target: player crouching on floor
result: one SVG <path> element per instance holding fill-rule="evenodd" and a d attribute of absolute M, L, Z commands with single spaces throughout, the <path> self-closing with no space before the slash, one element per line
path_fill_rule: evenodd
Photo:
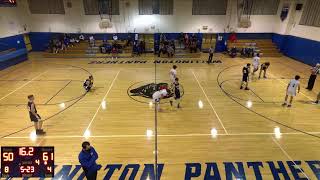
<path fill-rule="evenodd" d="M 93 77 L 91 74 L 88 79 L 87 78 L 83 84 L 84 89 L 88 92 L 90 91 L 93 85 Z"/>
<path fill-rule="evenodd" d="M 157 91 L 153 93 L 152 98 L 153 98 L 153 102 L 156 106 L 157 111 L 161 112 L 162 111 L 160 107 L 160 100 L 167 96 L 168 94 L 166 89 L 162 89 L 162 90 Z"/>

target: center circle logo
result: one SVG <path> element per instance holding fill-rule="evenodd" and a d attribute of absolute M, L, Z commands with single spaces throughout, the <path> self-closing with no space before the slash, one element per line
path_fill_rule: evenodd
<path fill-rule="evenodd" d="M 151 81 L 143 81 L 135 83 L 128 88 L 127 93 L 130 98 L 136 101 L 141 103 L 145 103 L 149 104 L 149 103 L 152 99 L 152 94 L 153 96 L 154 92 L 158 91 L 164 88 L 167 89 L 168 95 L 162 101 L 161 99 L 161 103 L 168 103 L 170 98 L 174 97 L 174 92 L 171 88 L 171 83 L 167 81 L 157 80 L 157 83 L 154 83 L 156 82 L 149 80 Z M 184 94 L 184 90 L 182 85 L 180 83 L 180 90 L 181 98 Z"/>

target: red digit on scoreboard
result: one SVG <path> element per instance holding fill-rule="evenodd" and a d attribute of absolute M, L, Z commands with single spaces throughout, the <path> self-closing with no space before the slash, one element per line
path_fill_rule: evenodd
<path fill-rule="evenodd" d="M 34 148 L 32 147 L 26 148 L 28 147 L 23 147 L 19 148 L 19 155 L 22 156 L 33 156 L 34 154 Z"/>
<path fill-rule="evenodd" d="M 3 155 L 3 161 L 13 161 L 14 157 L 14 153 L 12 152 L 4 152 Z"/>

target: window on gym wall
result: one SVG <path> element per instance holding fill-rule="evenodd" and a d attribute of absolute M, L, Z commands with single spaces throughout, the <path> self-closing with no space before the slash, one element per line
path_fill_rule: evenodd
<path fill-rule="evenodd" d="M 173 0 L 139 0 L 139 15 L 150 15 L 154 14 L 165 15 L 171 15 L 173 14 L 173 10 L 174 4 Z"/>
<path fill-rule="evenodd" d="M 194 15 L 224 15 L 226 14 L 227 4 L 227 0 L 193 0 L 192 13 Z"/>
<path fill-rule="evenodd" d="M 65 12 L 63 0 L 28 0 L 29 8 L 31 13 L 34 14 L 65 14 Z"/>
<path fill-rule="evenodd" d="M 83 0 L 85 15 L 94 15 L 105 14 L 114 15 L 118 15 L 120 14 L 119 5 L 119 0 Z"/>
<path fill-rule="evenodd" d="M 320 27 L 320 0 L 308 0 L 304 6 L 302 15 L 300 21 L 299 25 L 313 26 Z"/>
<path fill-rule="evenodd" d="M 280 1 L 280 0 L 240 0 L 238 2 L 238 9 L 241 10 L 242 10 L 243 14 L 258 15 L 276 15 L 277 13 Z"/>

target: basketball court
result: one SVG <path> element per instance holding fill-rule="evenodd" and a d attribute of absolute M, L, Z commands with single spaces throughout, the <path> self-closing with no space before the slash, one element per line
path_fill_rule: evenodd
<path fill-rule="evenodd" d="M 204 63 L 193 64 L 189 63 L 176 64 L 178 73 L 183 90 L 181 109 L 171 108 L 167 100 L 163 100 L 161 104 L 163 111 L 155 113 L 154 105 L 150 104 L 151 99 L 141 97 L 131 96 L 130 90 L 139 86 L 154 82 L 170 82 L 168 72 L 173 64 L 167 63 L 153 63 L 156 59 L 146 57 L 134 58 L 128 60 L 144 60 L 148 62 L 141 64 L 94 64 L 95 59 L 72 59 L 44 58 L 38 53 L 31 53 L 28 61 L 1 71 L 1 80 L 3 85 L 0 91 L 1 121 L 1 146 L 55 146 L 55 174 L 60 173 L 55 177 L 76 179 L 83 172 L 76 168 L 82 141 L 88 140 L 98 152 L 99 158 L 97 162 L 104 167 L 98 172 L 98 179 L 103 179 L 111 167 L 117 167 L 111 175 L 111 179 L 118 179 L 122 174 L 127 180 L 131 175 L 138 179 L 144 175 L 155 175 L 144 168 L 156 163 L 161 166 L 161 179 L 182 179 L 188 176 L 203 179 L 211 174 L 224 179 L 233 172 L 238 179 L 254 179 L 259 176 L 251 163 L 258 163 L 263 179 L 273 179 L 272 163 L 277 168 L 284 166 L 290 179 L 296 178 L 296 173 L 300 178 L 316 179 L 317 177 L 310 167 L 316 168 L 316 163 L 320 157 L 318 152 L 320 135 L 318 121 L 319 106 L 311 104 L 317 93 L 303 90 L 294 101 L 292 108 L 281 107 L 287 83 L 298 71 L 302 78 L 302 88 L 306 83 L 308 66 L 286 57 L 276 58 L 261 58 L 262 60 L 272 62 L 267 74 L 268 79 L 255 79 L 250 82 L 251 91 L 239 90 L 242 66 L 251 60 L 232 59 L 221 56 L 223 63 L 208 65 Z M 48 135 L 41 137 L 36 137 L 26 109 L 26 98 L 30 93 L 35 95 L 38 110 L 45 121 L 43 126 Z M 95 77 L 93 92 L 85 93 L 82 87 L 82 82 L 90 73 Z M 199 61 L 206 60 L 206 57 L 200 57 Z M 319 92 L 319 82 L 315 88 Z M 279 178 L 286 178 L 279 173 Z M 215 170 L 215 164 L 219 174 Z"/>

